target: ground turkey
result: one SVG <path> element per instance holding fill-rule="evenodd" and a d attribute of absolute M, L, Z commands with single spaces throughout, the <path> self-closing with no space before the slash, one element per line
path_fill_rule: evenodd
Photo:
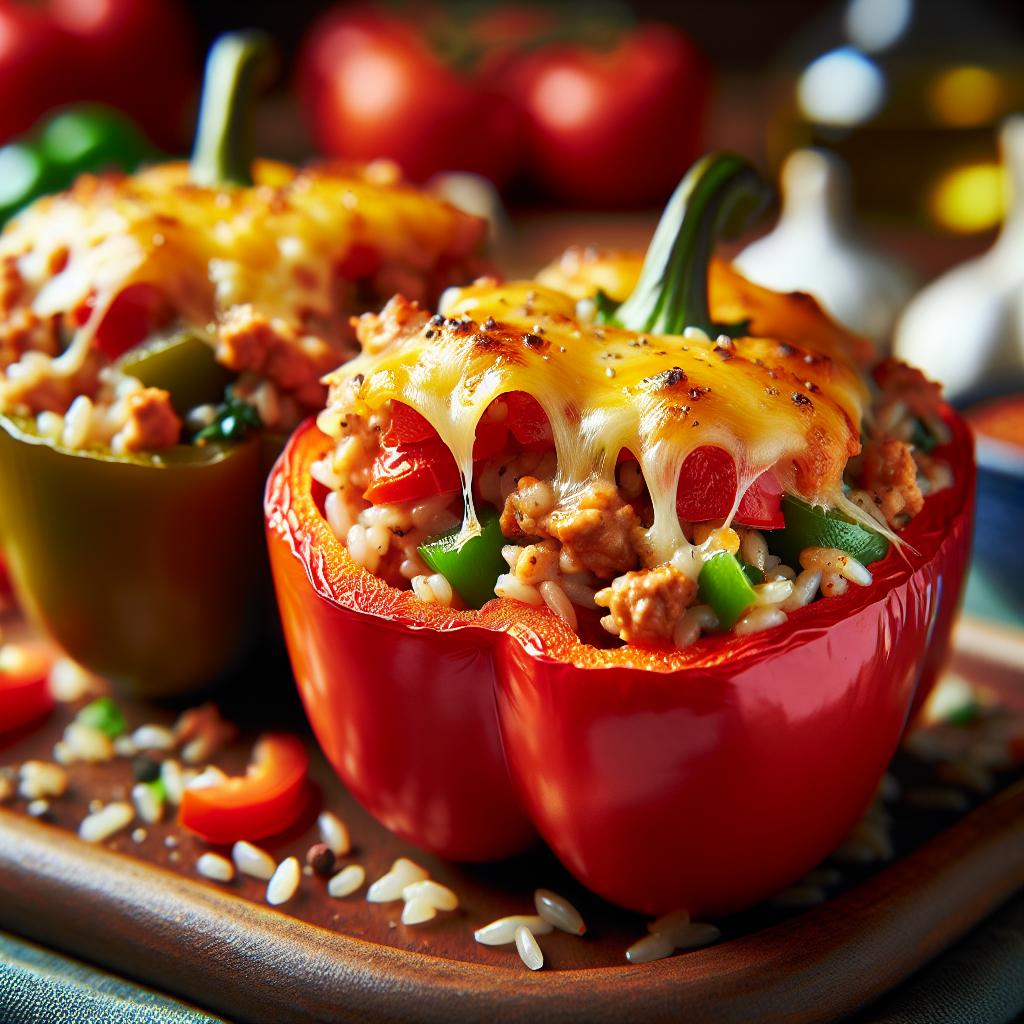
<path fill-rule="evenodd" d="M 598 603 L 607 606 L 619 634 L 625 642 L 641 645 L 658 645 L 671 642 L 677 621 L 696 596 L 697 584 L 668 564 L 653 569 L 630 572 L 620 577 L 597 595 Z"/>

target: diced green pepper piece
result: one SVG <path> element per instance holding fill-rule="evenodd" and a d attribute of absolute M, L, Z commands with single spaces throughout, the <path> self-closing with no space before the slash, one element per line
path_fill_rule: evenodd
<path fill-rule="evenodd" d="M 698 580 L 700 602 L 710 605 L 718 618 L 720 627 L 725 630 L 731 629 L 743 612 L 755 602 L 754 590 L 738 559 L 728 552 L 719 552 L 705 562 Z"/>
<path fill-rule="evenodd" d="M 466 604 L 473 608 L 478 608 L 495 597 L 494 588 L 497 577 L 508 570 L 501 553 L 502 548 L 507 542 L 501 532 L 498 513 L 493 507 L 486 506 L 476 509 L 483 532 L 458 548 L 456 543 L 460 530 L 458 528 L 428 540 L 418 548 L 420 555 L 430 568 L 444 576 Z"/>
<path fill-rule="evenodd" d="M 745 562 L 741 562 L 741 567 L 744 574 L 752 585 L 757 585 L 763 583 L 765 579 L 765 574 L 760 569 L 753 565 Z"/>
<path fill-rule="evenodd" d="M 79 722 L 102 732 L 113 740 L 124 733 L 127 728 L 127 722 L 118 705 L 110 697 L 100 697 L 82 708 L 76 717 Z"/>
<path fill-rule="evenodd" d="M 889 542 L 881 533 L 861 525 L 836 511 L 813 506 L 792 495 L 784 495 L 781 505 L 786 525 L 783 529 L 768 531 L 764 534 L 770 551 L 782 558 L 783 562 L 795 570 L 799 568 L 799 554 L 807 547 L 835 548 L 843 551 L 867 565 L 882 559 L 888 552 Z"/>
<path fill-rule="evenodd" d="M 141 784 L 146 786 L 161 803 L 166 803 L 168 799 L 168 795 L 165 783 L 162 778 L 158 778 L 151 781 Z"/>
<path fill-rule="evenodd" d="M 118 360 L 117 365 L 122 372 L 139 380 L 146 386 L 163 388 L 169 392 L 176 412 L 181 415 L 200 405 L 220 402 L 234 375 L 217 362 L 213 346 L 196 333 L 185 331 L 166 337 L 158 338 L 131 349 Z"/>

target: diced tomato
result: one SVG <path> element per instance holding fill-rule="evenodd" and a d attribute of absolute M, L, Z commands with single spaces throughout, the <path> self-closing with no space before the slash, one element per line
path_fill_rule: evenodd
<path fill-rule="evenodd" d="M 736 516 L 736 521 L 742 525 L 760 529 L 781 529 L 786 525 L 781 508 L 782 488 L 772 471 L 768 470 L 755 479 L 742 498 Z"/>
<path fill-rule="evenodd" d="M 693 451 L 684 462 L 681 470 L 677 494 L 677 512 L 682 520 L 697 522 L 725 518 L 731 512 L 737 489 L 737 474 L 734 461 L 726 450 L 715 446 L 703 446 Z M 781 528 L 784 524 L 781 508 L 782 490 L 770 469 L 759 476 L 745 492 L 734 520 L 741 525 L 767 529 Z"/>
<path fill-rule="evenodd" d="M 186 787 L 182 796 L 179 819 L 182 825 L 212 843 L 230 843 L 240 840 L 253 840 L 278 834 L 290 827 L 307 808 L 307 802 L 303 797 L 308 767 L 308 755 L 304 745 L 297 737 L 284 734 L 268 734 L 260 737 L 253 750 L 252 759 L 245 775 L 233 777 L 220 784 L 193 789 Z"/>
<path fill-rule="evenodd" d="M 392 400 L 391 407 L 391 421 L 381 440 L 383 445 L 393 447 L 403 444 L 417 443 L 436 438 L 438 435 L 427 419 L 408 405 Z"/>
<path fill-rule="evenodd" d="M 419 500 L 440 494 L 457 491 L 461 485 L 458 469 L 454 457 L 440 438 L 415 444 L 381 448 L 371 467 L 370 484 L 363 497 L 375 504 L 389 504 Z"/>
<path fill-rule="evenodd" d="M 345 280 L 352 281 L 362 280 L 369 277 L 377 271 L 381 264 L 381 255 L 377 249 L 369 245 L 357 242 L 351 246 L 345 256 L 336 266 L 337 275 Z"/>
<path fill-rule="evenodd" d="M 540 403 L 533 397 L 523 392 L 512 392 L 503 396 L 508 408 L 507 424 L 509 431 L 522 448 L 533 451 L 540 451 L 554 448 L 553 435 L 549 421 Z"/>
<path fill-rule="evenodd" d="M 148 283 L 141 282 L 127 287 L 115 298 L 96 331 L 93 344 L 110 359 L 114 360 L 147 338 L 152 332 L 163 324 L 166 318 L 167 307 L 164 297 L 158 288 Z M 78 327 L 84 325 L 89 319 L 95 306 L 95 294 L 90 294 L 71 314 Z"/>
<path fill-rule="evenodd" d="M 19 728 L 49 713 L 53 706 L 53 700 L 49 687 L 49 672 L 53 662 L 49 653 L 39 646 L 16 643 L 9 643 L 0 648 L 0 734 Z"/>

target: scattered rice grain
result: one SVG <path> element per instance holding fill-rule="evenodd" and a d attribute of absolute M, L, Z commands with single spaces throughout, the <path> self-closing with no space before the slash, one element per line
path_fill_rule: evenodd
<path fill-rule="evenodd" d="M 337 898 L 342 898 L 353 894 L 365 883 L 365 869 L 360 865 L 352 864 L 347 866 L 330 880 L 327 887 L 328 895 Z"/>
<path fill-rule="evenodd" d="M 223 882 L 230 882 L 234 876 L 234 867 L 232 863 L 221 855 L 211 852 L 206 852 L 199 857 L 196 864 L 198 873 L 208 879 Z"/>
<path fill-rule="evenodd" d="M 145 783 L 138 783 L 133 786 L 131 791 L 132 801 L 136 809 L 139 818 L 147 824 L 157 824 L 163 816 L 163 801 L 153 785 Z"/>
<path fill-rule="evenodd" d="M 540 888 L 534 892 L 534 900 L 538 915 L 558 929 L 567 933 L 580 936 L 585 935 L 586 927 L 581 915 L 571 903 L 563 897 L 549 890 Z"/>
<path fill-rule="evenodd" d="M 414 925 L 427 922 L 436 917 L 437 909 L 427 898 L 414 898 L 405 903 L 401 916 L 401 922 L 405 925 Z"/>
<path fill-rule="evenodd" d="M 59 764 L 35 760 L 30 760 L 23 763 L 19 772 L 19 794 L 24 798 L 30 800 L 47 797 L 62 797 L 68 788 L 68 774 Z"/>
<path fill-rule="evenodd" d="M 290 856 L 280 863 L 269 881 L 266 894 L 266 901 L 273 906 L 278 906 L 290 901 L 298 889 L 301 879 L 301 867 L 298 860 L 295 856 Z"/>
<path fill-rule="evenodd" d="M 516 931 L 523 926 L 535 935 L 549 934 L 553 929 L 553 925 L 538 915 L 513 915 L 498 919 L 474 931 L 474 940 L 483 945 L 494 946 L 509 944 L 515 941 Z"/>
<path fill-rule="evenodd" d="M 336 856 L 343 856 L 348 854 L 351 848 L 350 837 L 347 827 L 333 812 L 325 811 L 318 816 L 318 829 L 321 840 L 333 851 Z"/>
<path fill-rule="evenodd" d="M 154 724 L 147 724 L 139 727 L 133 732 L 131 738 L 136 750 L 153 750 L 164 751 L 173 749 L 175 745 L 175 738 L 173 732 L 166 727 Z"/>
<path fill-rule="evenodd" d="M 419 865 L 407 858 L 401 857 L 393 862 L 391 869 L 387 873 L 376 880 L 369 888 L 366 897 L 369 902 L 390 902 L 400 900 L 405 888 L 415 882 L 425 880 L 429 877 L 428 872 Z"/>
<path fill-rule="evenodd" d="M 79 837 L 88 842 L 101 842 L 125 828 L 134 818 L 134 808 L 128 802 L 113 802 L 88 815 L 82 822 L 79 828 Z"/>
<path fill-rule="evenodd" d="M 447 911 L 452 911 L 458 908 L 458 897 L 451 889 L 431 879 L 424 879 L 407 885 L 402 892 L 402 898 L 408 902 L 414 900 L 425 900 L 438 910 Z"/>
<path fill-rule="evenodd" d="M 541 969 L 544 963 L 543 953 L 533 933 L 526 926 L 520 925 L 515 932 L 515 943 L 520 958 L 527 968 L 534 971 Z"/>

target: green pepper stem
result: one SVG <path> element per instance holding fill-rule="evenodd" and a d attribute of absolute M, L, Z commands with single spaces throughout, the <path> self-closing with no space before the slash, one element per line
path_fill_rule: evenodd
<path fill-rule="evenodd" d="M 196 184 L 209 187 L 252 184 L 251 168 L 253 159 L 251 112 L 253 94 L 267 76 L 271 62 L 271 45 L 269 37 L 263 32 L 250 30 L 224 34 L 216 40 L 207 58 L 196 138 L 191 161 L 190 178 Z"/>
<path fill-rule="evenodd" d="M 727 153 L 711 153 L 693 165 L 672 195 L 652 239 L 635 290 L 614 314 L 613 323 L 631 330 L 679 335 L 689 326 L 700 328 L 711 336 L 743 329 L 738 325 L 714 324 L 709 311 L 707 279 L 713 247 L 718 237 L 738 234 L 768 202 L 770 188 L 747 161 Z"/>

